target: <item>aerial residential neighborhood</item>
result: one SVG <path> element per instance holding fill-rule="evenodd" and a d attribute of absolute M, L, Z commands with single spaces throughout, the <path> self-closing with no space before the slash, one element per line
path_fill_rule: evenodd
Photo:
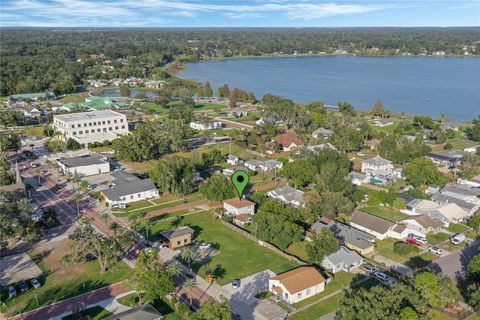
<path fill-rule="evenodd" d="M 16 320 L 128 319 L 147 320 L 353 320 L 480 319 L 480 128 L 478 90 L 480 44 L 478 27 L 433 28 L 300 28 L 291 21 L 317 22 L 379 13 L 388 6 L 289 0 L 266 3 L 259 1 L 175 1 L 167 3 L 91 1 L 66 3 L 60 2 L 5 2 L 0 12 L 1 70 L 0 85 L 0 318 Z M 243 24 L 238 28 L 185 28 L 175 20 L 188 18 L 209 26 Z M 47 28 L 28 28 L 15 12 L 25 10 L 27 18 Z M 44 20 L 63 12 L 73 25 L 55 24 Z M 142 18 L 154 24 L 169 22 L 181 28 L 144 26 Z M 274 28 L 252 28 L 263 16 Z M 285 20 L 289 27 L 277 29 L 276 21 Z M 455 9 L 437 8 L 455 18 Z M 338 20 L 339 25 L 356 25 L 357 21 Z M 1 20 L 13 17 L 19 26 Z M 361 20 L 360 25 L 371 26 L 371 21 Z"/>

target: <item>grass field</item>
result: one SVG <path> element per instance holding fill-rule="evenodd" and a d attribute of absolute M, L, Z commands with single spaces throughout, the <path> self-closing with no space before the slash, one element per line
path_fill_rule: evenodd
<path fill-rule="evenodd" d="M 413 245 L 410 245 L 412 250 L 409 254 L 403 255 L 397 254 L 399 253 L 394 252 L 393 248 L 395 243 L 402 240 L 391 239 L 393 238 L 388 238 L 384 240 L 376 240 L 376 249 L 381 255 L 398 262 L 402 263 L 411 258 L 421 252 L 421 250 Z"/>
<path fill-rule="evenodd" d="M 29 256 L 36 262 L 38 266 L 44 273 L 40 280 L 42 287 L 35 289 L 31 289 L 15 298 L 7 300 L 3 295 L 1 300 L 6 302 L 6 307 L 4 311 L 7 315 L 11 315 L 30 310 L 84 293 L 99 288 L 124 280 L 132 270 L 125 263 L 120 262 L 114 271 L 101 273 L 98 261 L 78 264 L 66 264 L 61 261 L 61 258 L 70 251 L 72 242 L 68 239 L 61 242 L 57 242 L 54 249 L 35 249 L 29 252 Z M 3 289 L 2 295 L 6 293 Z M 39 298 L 37 303 L 35 297 Z"/>
<path fill-rule="evenodd" d="M 428 234 L 427 237 L 428 244 L 431 245 L 435 246 L 439 244 L 444 242 L 450 238 L 451 237 L 447 234 L 443 232 L 437 232 L 439 233 L 432 234 Z"/>
<path fill-rule="evenodd" d="M 290 245 L 285 251 L 291 255 L 292 255 L 304 261 L 308 261 L 307 248 L 306 250 L 307 242 L 303 241 L 300 242 L 295 242 Z"/>
<path fill-rule="evenodd" d="M 404 264 L 408 266 L 415 269 L 418 269 L 426 267 L 431 262 L 437 259 L 439 257 L 438 256 L 429 252 L 425 252 L 417 256 L 412 257 L 407 261 Z"/>
<path fill-rule="evenodd" d="M 90 308 L 89 308 L 79 312 L 75 313 L 72 314 L 62 318 L 62 320 L 74 320 L 85 319 L 98 320 L 102 319 L 111 315 L 112 313 L 105 309 L 99 306 L 95 306 Z"/>
<path fill-rule="evenodd" d="M 392 208 L 380 207 L 367 206 L 360 209 L 360 210 L 375 216 L 394 222 L 408 217 L 408 215 L 401 212 Z"/>
<path fill-rule="evenodd" d="M 71 94 L 66 96 L 59 100 L 58 101 L 65 104 L 68 103 L 80 103 L 85 101 L 86 100 L 82 97 L 81 97 L 79 93 L 74 93 L 76 94 Z"/>
<path fill-rule="evenodd" d="M 450 223 L 447 229 L 449 231 L 455 233 L 461 233 L 466 232 L 470 230 L 470 228 L 464 225 L 452 223 Z"/>
<path fill-rule="evenodd" d="M 188 225 L 195 230 L 196 240 L 212 243 L 221 252 L 212 258 L 209 265 L 214 266 L 218 264 L 222 265 L 222 271 L 218 276 L 217 282 L 222 285 L 229 283 L 232 279 L 241 278 L 268 269 L 278 273 L 286 271 L 298 266 L 296 263 L 288 260 L 268 249 L 260 246 L 236 232 L 223 225 L 220 221 L 216 220 L 210 212 L 203 212 L 185 216 L 178 224 L 175 219 L 159 221 L 151 230 L 157 232 L 177 227 L 178 226 Z M 204 277 L 206 265 L 193 265 L 194 270 Z"/>

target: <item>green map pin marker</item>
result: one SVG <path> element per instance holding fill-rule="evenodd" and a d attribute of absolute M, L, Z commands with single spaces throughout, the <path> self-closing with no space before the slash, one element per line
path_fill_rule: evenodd
<path fill-rule="evenodd" d="M 249 181 L 249 177 L 248 173 L 242 170 L 237 170 L 239 171 L 235 171 L 233 175 L 231 176 L 231 180 L 237 192 L 240 199 Z"/>

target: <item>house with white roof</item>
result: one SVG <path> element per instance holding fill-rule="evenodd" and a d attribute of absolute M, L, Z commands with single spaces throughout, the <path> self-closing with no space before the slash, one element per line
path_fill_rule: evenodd
<path fill-rule="evenodd" d="M 401 211 L 410 215 L 417 215 L 424 214 L 432 218 L 440 221 L 447 226 L 451 223 L 457 223 L 462 221 L 471 215 L 470 213 L 454 203 L 447 203 L 443 204 L 428 200 L 420 199 L 416 199 L 411 201 L 406 205 L 406 209 Z"/>
<path fill-rule="evenodd" d="M 269 279 L 269 291 L 273 293 L 277 298 L 284 300 L 291 304 L 304 300 L 324 291 L 326 282 L 325 278 L 322 275 L 314 266 L 303 266 L 298 268 L 297 268 L 275 276 Z"/>
<path fill-rule="evenodd" d="M 312 136 L 313 138 L 326 137 L 324 138 L 329 137 L 333 135 L 333 131 L 322 127 L 321 127 L 312 132 Z"/>
<path fill-rule="evenodd" d="M 267 193 L 267 197 L 268 196 L 281 202 L 286 205 L 288 205 L 296 208 L 304 206 L 304 192 L 294 188 L 287 185 L 285 186 L 279 187 Z"/>
<path fill-rule="evenodd" d="M 227 162 L 227 164 L 233 165 L 237 165 L 241 163 L 241 159 L 238 157 L 232 154 L 228 154 L 226 162 Z"/>
<path fill-rule="evenodd" d="M 341 245 L 338 251 L 327 256 L 326 256 L 322 262 L 322 266 L 327 270 L 331 270 L 331 272 L 336 273 L 342 271 L 350 272 L 358 268 L 363 262 L 363 257 L 356 252 L 348 249 Z"/>
<path fill-rule="evenodd" d="M 193 129 L 200 131 L 218 129 L 222 128 L 222 122 L 218 120 L 211 120 L 207 122 L 202 122 L 196 121 L 190 122 L 189 126 Z"/>
<path fill-rule="evenodd" d="M 330 143 L 323 143 L 325 144 L 310 145 L 306 147 L 308 151 L 312 152 L 316 152 L 315 153 L 328 148 L 329 149 L 331 149 L 337 151 L 336 147 L 334 146 Z"/>
<path fill-rule="evenodd" d="M 360 173 L 356 172 L 350 172 L 347 177 L 351 182 L 352 184 L 360 186 L 363 184 L 369 183 L 371 177 L 365 174 Z"/>

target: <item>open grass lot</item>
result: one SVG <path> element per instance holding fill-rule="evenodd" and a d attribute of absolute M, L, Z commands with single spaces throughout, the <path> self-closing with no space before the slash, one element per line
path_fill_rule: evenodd
<path fill-rule="evenodd" d="M 346 286 L 348 286 L 352 283 L 357 281 L 365 277 L 363 274 L 355 274 L 341 271 L 335 274 L 333 279 L 331 283 L 325 285 L 325 291 L 321 293 L 295 304 L 296 307 L 299 308 L 303 307 L 328 295 L 336 291 L 341 289 Z"/>
<path fill-rule="evenodd" d="M 105 309 L 99 306 L 96 306 L 89 308 L 62 318 L 62 320 L 72 320 L 85 319 L 98 320 L 102 319 L 111 315 L 112 313 Z"/>
<path fill-rule="evenodd" d="M 418 269 L 426 267 L 429 263 L 437 259 L 439 257 L 438 256 L 429 252 L 425 252 L 417 256 L 411 257 L 405 264 L 410 267 L 414 269 Z"/>
<path fill-rule="evenodd" d="M 222 104 L 204 103 L 197 103 L 196 105 L 195 103 L 194 110 L 197 111 L 209 110 L 222 109 L 229 107 L 227 106 Z"/>
<path fill-rule="evenodd" d="M 65 104 L 68 103 L 80 103 L 85 101 L 86 100 L 82 97 L 81 97 L 79 93 L 74 93 L 76 94 L 70 94 L 58 100 L 60 102 Z"/>
<path fill-rule="evenodd" d="M 288 260 L 268 249 L 260 246 L 236 232 L 223 225 L 220 221 L 216 220 L 210 212 L 202 212 L 193 214 L 186 216 L 180 221 L 174 219 L 159 221 L 151 230 L 157 232 L 185 225 L 189 226 L 195 230 L 195 235 L 197 240 L 211 243 L 219 249 L 220 253 L 212 258 L 209 265 L 214 266 L 218 264 L 222 265 L 223 271 L 217 275 L 217 282 L 222 285 L 227 283 L 236 278 L 241 278 L 268 269 L 278 273 L 286 271 L 298 266 L 296 263 Z M 194 265 L 193 269 L 204 277 L 206 265 Z"/>
<path fill-rule="evenodd" d="M 142 173 L 146 173 L 153 169 L 157 163 L 157 160 L 150 160 L 142 162 L 130 161 L 122 161 L 124 160 L 120 161 L 120 164 L 127 168 L 131 169 L 132 171 Z"/>
<path fill-rule="evenodd" d="M 160 198 L 152 199 L 151 201 L 157 204 L 162 204 L 167 202 L 180 200 L 183 199 L 179 196 L 171 194 L 164 194 L 159 197 Z"/>
<path fill-rule="evenodd" d="M 44 274 L 39 280 L 43 286 L 37 289 L 30 289 L 28 292 L 24 293 L 13 299 L 6 299 L 4 290 L 2 290 L 2 301 L 6 301 L 4 312 L 8 315 L 16 314 L 30 310 L 65 299 L 121 281 L 127 277 L 131 270 L 125 263 L 120 262 L 115 270 L 111 272 L 101 273 L 99 265 L 97 261 L 79 264 L 65 264 L 61 262 L 61 258 L 70 251 L 72 242 L 69 240 L 55 243 L 54 249 L 46 248 L 37 248 L 29 252 L 30 257 L 35 261 Z M 38 298 L 38 306 L 36 301 L 35 296 Z"/>
<path fill-rule="evenodd" d="M 289 320 L 308 320 L 317 319 L 323 316 L 336 310 L 338 307 L 343 297 L 343 293 L 341 292 L 320 302 L 293 315 L 288 317 Z M 368 289 L 379 284 L 375 279 L 371 278 L 364 282 L 354 287 L 357 288 L 364 288 Z"/>
<path fill-rule="evenodd" d="M 432 234 L 428 234 L 427 237 L 428 244 L 431 245 L 435 246 L 448 240 L 450 237 L 449 235 L 443 232 L 437 232 L 439 233 Z"/>
<path fill-rule="evenodd" d="M 245 160 L 247 160 L 253 158 L 253 156 L 246 147 L 240 146 L 233 142 L 231 143 L 227 143 L 214 145 L 202 146 L 198 148 L 195 149 L 195 152 L 202 153 L 207 153 L 212 150 L 216 149 L 224 154 L 228 154 L 231 153 Z M 225 163 L 225 167 L 230 166 Z"/>
<path fill-rule="evenodd" d="M 405 255 L 401 255 L 395 252 L 394 251 L 394 244 L 397 242 L 401 242 L 401 240 L 392 239 L 388 238 L 384 240 L 376 240 L 376 251 L 381 255 L 398 262 L 402 263 L 416 255 L 422 250 L 413 245 L 409 244 L 411 247 L 411 252 Z"/>
<path fill-rule="evenodd" d="M 469 231 L 470 229 L 469 227 L 461 224 L 450 223 L 447 229 L 449 231 L 455 233 L 461 233 Z"/>
<path fill-rule="evenodd" d="M 380 207 L 367 206 L 360 209 L 362 211 L 370 214 L 390 221 L 395 222 L 401 219 L 409 217 L 408 216 L 408 215 L 401 212 L 392 208 Z"/>
<path fill-rule="evenodd" d="M 307 248 L 307 242 L 303 241 L 299 242 L 295 242 L 290 245 L 285 251 L 291 255 L 292 255 L 302 260 L 307 261 L 308 261 L 308 256 L 306 246 Z"/>

